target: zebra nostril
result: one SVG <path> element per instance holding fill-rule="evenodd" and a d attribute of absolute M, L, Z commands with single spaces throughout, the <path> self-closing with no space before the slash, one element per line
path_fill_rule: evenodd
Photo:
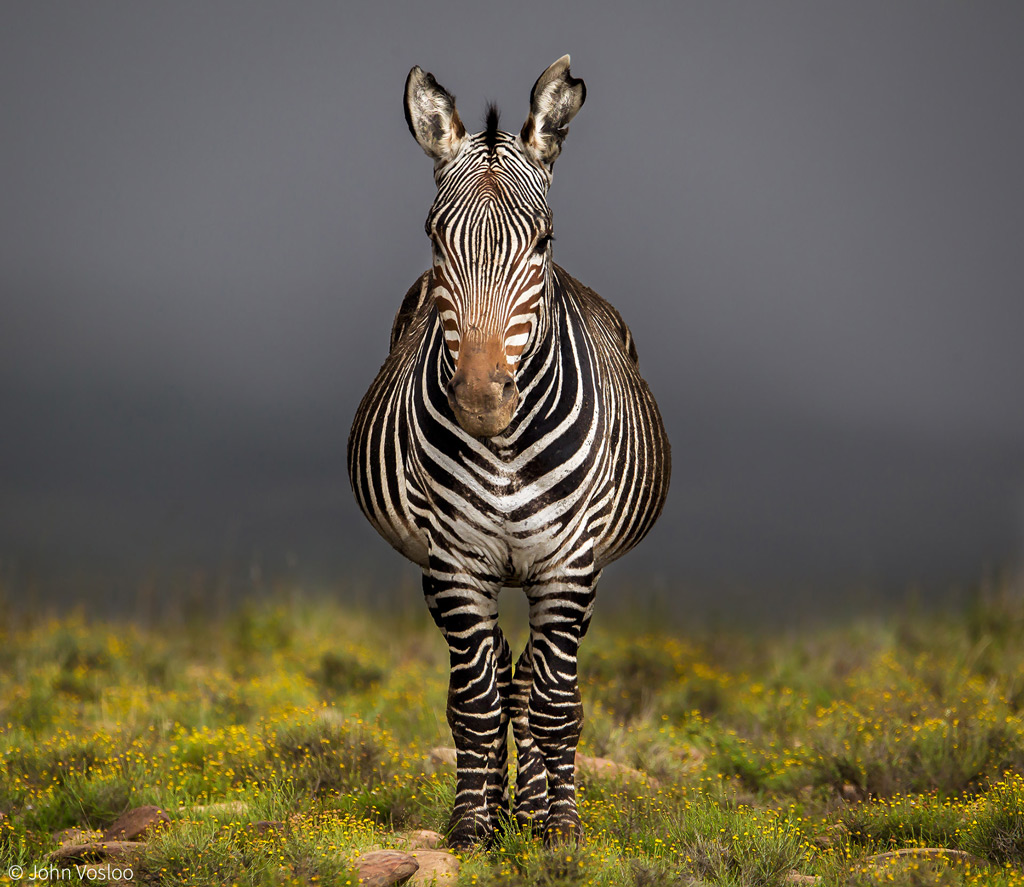
<path fill-rule="evenodd" d="M 515 388 L 514 381 L 510 378 L 503 383 L 502 396 L 503 401 L 506 401 L 514 395 Z"/>

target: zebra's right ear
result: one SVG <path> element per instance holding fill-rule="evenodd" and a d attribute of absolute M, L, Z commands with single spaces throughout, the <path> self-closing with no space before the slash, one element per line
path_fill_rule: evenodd
<path fill-rule="evenodd" d="M 466 130 L 457 112 L 454 97 L 438 84 L 432 74 L 426 73 L 417 65 L 411 69 L 406 82 L 404 103 L 405 117 L 411 133 L 425 152 L 435 160 L 435 164 L 446 164 L 458 154 L 466 138 Z"/>
<path fill-rule="evenodd" d="M 537 162 L 549 171 L 560 152 L 562 143 L 568 131 L 568 125 L 586 101 L 586 87 L 583 80 L 572 76 L 570 72 L 570 57 L 568 53 L 548 67 L 540 76 L 532 88 L 530 99 L 530 112 L 520 134 L 524 146 Z"/>

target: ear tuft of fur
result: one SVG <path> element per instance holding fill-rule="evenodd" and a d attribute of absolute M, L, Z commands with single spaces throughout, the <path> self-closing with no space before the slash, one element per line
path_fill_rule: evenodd
<path fill-rule="evenodd" d="M 457 111 L 454 97 L 438 83 L 431 73 L 424 72 L 419 66 L 414 66 L 409 73 L 405 86 L 404 103 L 405 119 L 413 136 L 426 153 L 434 159 L 436 165 L 447 163 L 457 155 L 466 138 L 466 131 Z"/>
<path fill-rule="evenodd" d="M 568 131 L 568 125 L 584 104 L 586 97 L 586 87 L 584 81 L 570 74 L 570 55 L 565 55 L 550 66 L 541 74 L 531 90 L 529 115 L 522 129 L 520 136 L 525 147 L 538 163 L 549 170 L 560 153 L 562 143 Z"/>

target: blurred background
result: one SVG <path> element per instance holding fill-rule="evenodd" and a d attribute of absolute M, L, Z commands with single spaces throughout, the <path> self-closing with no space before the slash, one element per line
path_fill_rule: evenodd
<path fill-rule="evenodd" d="M 1019 565 L 1024 549 L 1024 121 L 1018 96 L 1024 79 L 1024 7 L 1016 3 L 685 3 L 438 3 L 19 4 L 6 7 L 0 32 L 0 581 L 9 600 L 143 612 L 183 597 L 224 603 L 286 581 L 360 598 L 419 597 L 417 571 L 380 540 L 358 512 L 348 487 L 344 450 L 353 412 L 386 354 L 391 319 L 406 289 L 430 263 L 422 225 L 434 193 L 430 163 L 408 134 L 401 109 L 407 69 L 418 63 L 455 94 L 468 128 L 480 129 L 488 100 L 502 107 L 504 129 L 520 129 L 535 76 L 566 51 L 589 99 L 572 126 L 552 186 L 557 262 L 615 304 L 630 324 L 674 447 L 673 491 L 660 523 L 642 546 L 606 573 L 600 595 L 696 613 L 781 615 L 919 595 L 927 603 Z"/>

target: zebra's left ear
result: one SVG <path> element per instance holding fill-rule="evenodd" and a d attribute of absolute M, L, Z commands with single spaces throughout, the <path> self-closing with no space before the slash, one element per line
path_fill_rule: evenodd
<path fill-rule="evenodd" d="M 404 106 L 406 122 L 413 136 L 426 153 L 435 160 L 435 166 L 449 162 L 458 154 L 466 138 L 466 131 L 455 106 L 455 98 L 436 81 L 432 74 L 424 72 L 419 66 L 413 66 L 406 81 Z"/>
<path fill-rule="evenodd" d="M 567 54 L 555 62 L 542 73 L 532 88 L 530 101 L 531 109 L 520 135 L 524 146 L 537 162 L 550 170 L 561 149 L 561 145 L 567 133 L 569 123 L 584 104 L 586 97 L 586 87 L 583 80 L 572 76 L 570 72 L 570 56 Z"/>

